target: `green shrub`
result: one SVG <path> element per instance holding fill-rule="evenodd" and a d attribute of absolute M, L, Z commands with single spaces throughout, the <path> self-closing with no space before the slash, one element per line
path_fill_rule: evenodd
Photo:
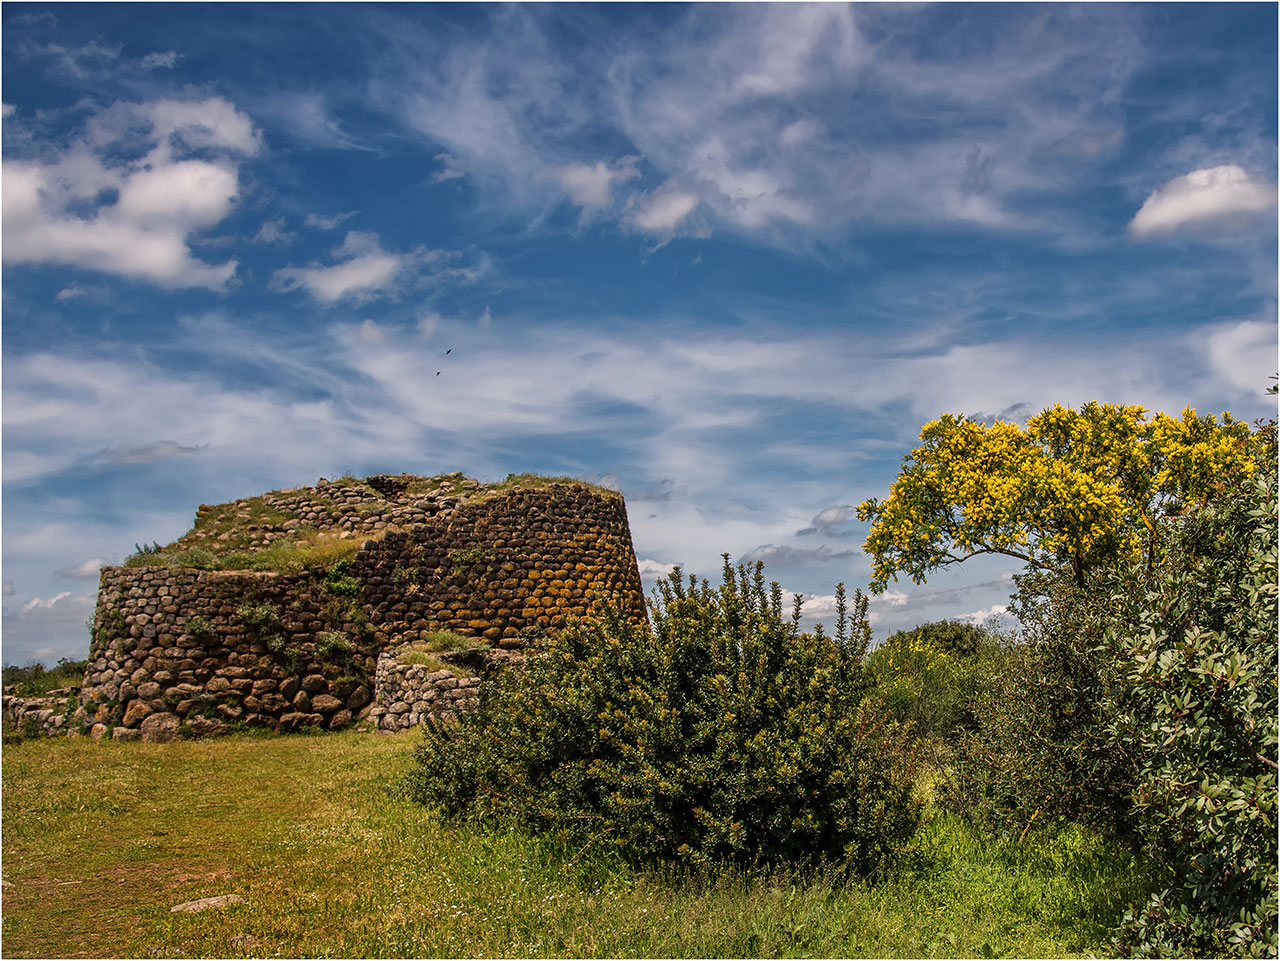
<path fill-rule="evenodd" d="M 351 562 L 348 558 L 335 562 L 324 578 L 327 590 L 334 595 L 354 599 L 359 594 L 359 584 L 351 574 Z"/>
<path fill-rule="evenodd" d="M 280 624 L 280 612 L 277 606 L 268 602 L 261 603 L 246 603 L 237 608 L 237 615 L 243 623 L 261 632 L 278 628 Z"/>
<path fill-rule="evenodd" d="M 1124 670 L 1111 695 L 1113 719 L 1109 729 L 1114 750 L 1124 753 L 1136 772 L 1135 803 L 1140 830 L 1178 883 L 1127 917 L 1121 947 L 1146 956 L 1276 956 L 1277 950 L 1277 485 L 1273 426 L 1270 455 L 1249 487 L 1227 491 L 1175 523 L 1164 561 L 1150 577 L 1141 569 L 1120 572 L 1112 579 L 1110 601 L 1115 614 L 1107 632 L 1107 648 Z"/>
<path fill-rule="evenodd" d="M 135 551 L 123 560 L 123 567 L 136 567 L 164 563 L 158 559 L 164 549 L 156 541 L 149 544 L 135 544 Z"/>
<path fill-rule="evenodd" d="M 196 638 L 204 638 L 211 637 L 214 633 L 214 627 L 211 621 L 203 615 L 198 614 L 188 618 L 186 625 L 186 630 L 189 635 Z"/>
<path fill-rule="evenodd" d="M 879 694 L 886 708 L 898 720 L 911 723 L 917 737 L 951 739 L 962 729 L 973 727 L 973 718 L 971 706 L 982 670 L 980 662 L 993 656 L 1001 649 L 1003 641 L 982 628 L 957 622 L 943 621 L 892 634 L 868 656 L 867 666 L 875 677 Z"/>
<path fill-rule="evenodd" d="M 355 649 L 355 645 L 346 634 L 340 631 L 323 631 L 317 636 L 316 645 L 316 654 L 323 659 L 328 659 L 336 655 L 349 653 Z"/>
<path fill-rule="evenodd" d="M 429 725 L 406 785 L 412 797 L 453 818 L 468 816 L 522 826 L 584 846 L 607 845 L 635 861 L 670 866 L 712 863 L 840 862 L 867 872 L 904 844 L 918 823 L 919 807 L 913 796 L 915 757 L 908 736 L 866 696 L 872 684 L 862 665 L 869 636 L 865 598 L 855 595 L 852 618 L 841 617 L 835 637 L 799 632 L 799 599 L 790 621 L 783 616 L 781 588 L 765 586 L 762 569 L 731 568 L 726 557 L 723 586 L 715 590 L 675 572 L 659 586 L 650 625 L 636 625 L 615 609 L 535 641 L 523 667 L 503 670 L 485 684 L 478 709 L 453 726 Z"/>
<path fill-rule="evenodd" d="M 1018 576 L 1019 591 L 1011 605 L 1023 628 L 1021 641 L 977 659 L 966 723 L 957 730 L 946 788 L 951 806 L 1004 832 L 1020 833 L 1032 822 L 1068 820 L 1088 825 L 1117 839 L 1131 836 L 1134 822 L 1130 798 L 1134 784 L 1132 767 L 1113 747 L 1107 729 L 1111 716 L 1105 697 L 1119 669 L 1102 649 L 1107 602 L 1096 587 L 1096 575 L 1085 588 L 1078 587 L 1070 573 L 1031 573 Z"/>

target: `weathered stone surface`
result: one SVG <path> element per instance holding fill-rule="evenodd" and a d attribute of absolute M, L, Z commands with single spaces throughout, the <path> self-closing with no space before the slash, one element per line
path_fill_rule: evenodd
<path fill-rule="evenodd" d="M 360 685 L 353 691 L 347 699 L 346 704 L 349 710 L 357 711 L 370 703 L 372 699 L 372 694 L 366 686 Z"/>
<path fill-rule="evenodd" d="M 123 741 L 131 741 L 141 739 L 141 731 L 122 727 L 116 727 L 112 732 L 112 736 L 114 740 Z"/>
<path fill-rule="evenodd" d="M 192 734 L 199 736 L 213 736 L 225 733 L 228 729 L 227 724 L 212 718 L 196 717 L 188 720 L 187 725 Z"/>
<path fill-rule="evenodd" d="M 143 720 L 154 712 L 145 702 L 135 700 L 130 703 L 123 716 L 122 724 L 128 728 L 136 728 Z"/>
<path fill-rule="evenodd" d="M 322 715 L 308 712 L 291 712 L 282 716 L 279 720 L 279 729 L 284 732 L 291 732 L 300 730 L 306 727 L 319 727 L 323 725 L 324 719 Z"/>
<path fill-rule="evenodd" d="M 302 689 L 308 693 L 313 694 L 327 692 L 328 688 L 328 682 L 322 675 L 316 674 L 306 676 L 302 679 L 301 684 Z"/>
<path fill-rule="evenodd" d="M 590 613 L 589 594 L 621 600 L 639 620 L 645 607 L 621 498 L 569 483 L 499 492 L 457 476 L 428 491 L 419 480 L 330 484 L 262 495 L 260 503 L 281 519 L 254 525 L 254 547 L 260 550 L 286 534 L 286 525 L 349 533 L 361 546 L 350 559 L 348 572 L 360 588 L 338 604 L 323 574 L 107 567 L 102 571 L 89 674 L 82 695 L 87 717 L 103 725 L 119 725 L 134 699 L 157 714 L 172 714 L 179 701 L 188 719 L 227 704 L 273 725 L 289 714 L 316 715 L 329 724 L 344 711 L 364 717 L 373 703 L 411 705 L 398 724 L 447 704 L 462 710 L 474 703 L 473 695 L 446 697 L 444 689 L 475 691 L 476 679 L 442 672 L 429 683 L 421 666 L 410 674 L 386 669 L 385 652 L 444 629 L 489 638 L 496 650 L 519 648 L 523 628 L 560 626 L 565 616 Z M 253 505 L 247 500 L 205 510 L 181 546 L 226 551 L 207 524 L 228 512 L 248 523 Z M 461 673 L 481 674 L 492 655 L 479 654 L 453 662 Z M 260 624 L 240 614 L 248 603 L 276 613 Z M 191 633 L 187 630 L 197 616 L 208 624 Z M 300 690 L 310 696 L 295 705 Z"/>
<path fill-rule="evenodd" d="M 140 727 L 142 740 L 153 742 L 169 742 L 180 738 L 180 719 L 177 714 L 167 712 L 153 713 L 143 720 Z"/>
<path fill-rule="evenodd" d="M 315 694 L 311 699 L 311 707 L 313 711 L 328 714 L 343 708 L 345 704 L 341 700 L 328 694 Z"/>
<path fill-rule="evenodd" d="M 344 709 L 334 712 L 329 721 L 329 730 L 337 730 L 346 727 L 352 722 L 353 717 L 351 711 Z"/>

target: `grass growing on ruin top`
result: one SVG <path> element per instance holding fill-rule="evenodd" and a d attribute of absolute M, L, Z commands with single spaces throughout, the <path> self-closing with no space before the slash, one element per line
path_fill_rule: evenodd
<path fill-rule="evenodd" d="M 342 540 L 335 534 L 311 530 L 302 532 L 299 536 L 278 541 L 266 548 L 255 550 L 232 550 L 226 553 L 216 553 L 202 547 L 157 548 L 138 552 L 125 559 L 124 567 L 160 566 L 164 567 L 205 570 L 277 572 L 287 574 L 328 569 L 341 560 L 349 558 L 369 539 L 379 540 L 388 530 Z"/>
<path fill-rule="evenodd" d="M 488 649 L 491 645 L 484 640 L 447 631 L 437 631 L 427 635 L 420 641 L 406 646 L 397 651 L 396 662 L 402 665 L 423 665 L 432 671 L 447 670 L 461 677 L 469 673 L 442 659 L 441 655 L 460 653 L 468 651 Z"/>
<path fill-rule="evenodd" d="M 320 507 L 330 507 L 349 515 L 363 515 L 435 494 L 439 498 L 465 497 L 469 503 L 479 503 L 520 490 L 539 490 L 558 484 L 584 488 L 602 496 L 619 497 L 618 492 L 573 477 L 510 473 L 504 481 L 484 485 L 458 472 L 431 477 L 400 475 L 389 479 L 403 485 L 397 494 L 387 495 L 369 481 L 348 474 L 329 482 L 327 488 L 302 488 L 274 491 L 217 505 L 202 505 L 191 530 L 167 546 L 141 544 L 123 561 L 126 567 L 153 566 L 207 570 L 244 570 L 283 573 L 325 569 L 340 560 L 350 557 L 369 539 L 377 540 L 398 526 L 388 524 L 374 531 L 356 531 L 343 540 L 336 532 L 319 530 L 303 522 L 287 535 L 264 543 L 269 533 L 292 521 L 301 521 L 301 511 L 284 510 L 267 501 L 299 493 Z M 364 503 L 335 502 L 324 492 L 331 487 L 341 490 L 359 489 L 378 498 Z"/>

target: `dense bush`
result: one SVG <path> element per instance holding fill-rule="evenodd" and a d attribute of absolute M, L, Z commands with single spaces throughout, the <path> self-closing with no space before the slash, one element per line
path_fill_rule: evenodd
<path fill-rule="evenodd" d="M 1136 775 L 1135 803 L 1140 830 L 1178 881 L 1127 919 L 1124 944 L 1136 954 L 1155 956 L 1275 956 L 1277 949 L 1277 491 L 1274 431 L 1271 427 L 1272 449 L 1252 483 L 1224 491 L 1209 504 L 1174 523 L 1166 561 L 1150 577 L 1140 570 L 1120 571 L 1112 580 L 1109 601 L 1115 614 L 1107 632 L 1107 651 L 1124 672 L 1111 693 L 1109 732 L 1114 750 L 1128 759 Z"/>
<path fill-rule="evenodd" d="M 1017 611 L 1026 631 L 1025 641 L 979 690 L 974 702 L 975 728 L 961 737 L 951 778 L 952 798 L 967 813 L 985 812 L 1009 829 L 1054 814 L 1143 841 L 1172 884 L 1127 918 L 1119 948 L 1140 955 L 1245 956 L 1276 953 L 1277 609 L 1276 461 L 1273 426 L 1259 430 L 1250 443 L 1262 466 L 1255 477 L 1223 483 L 1202 502 L 1161 522 L 1157 552 L 1098 571 L 1083 587 L 1067 576 L 1039 574 L 1021 577 Z"/>
<path fill-rule="evenodd" d="M 950 740 L 974 725 L 973 704 L 979 685 L 993 668 L 992 659 L 1003 661 L 1004 640 L 982 628 L 959 622 L 941 621 L 893 633 L 868 656 L 867 666 L 876 680 L 879 697 L 887 710 L 898 720 L 911 723 L 913 732 L 918 738 Z"/>
<path fill-rule="evenodd" d="M 407 784 L 413 797 L 438 807 L 444 816 L 497 820 L 563 836 L 577 844 L 610 844 L 629 859 L 671 867 L 718 862 L 755 863 L 836 861 L 867 872 L 909 838 L 920 814 L 913 796 L 914 756 L 907 734 L 867 698 L 872 681 L 862 665 L 869 639 L 865 599 L 857 593 L 850 612 L 841 607 L 836 636 L 799 631 L 799 602 L 789 620 L 783 613 L 781 588 L 765 586 L 762 569 L 731 568 L 726 557 L 723 584 L 717 589 L 676 572 L 658 587 L 650 625 L 635 625 L 613 611 L 597 621 L 583 621 L 537 643 L 523 667 L 505 670 L 485 686 L 478 710 L 452 727 L 429 727 Z"/>
<path fill-rule="evenodd" d="M 1107 611 L 1104 595 L 1094 586 L 1079 587 L 1071 574 L 1038 572 L 1020 575 L 1012 609 L 1023 627 L 1019 641 L 977 663 L 967 725 L 959 731 L 947 784 L 952 805 L 962 812 L 1003 830 L 1022 832 L 1029 823 L 1063 819 L 1076 821 L 1115 836 L 1130 836 L 1133 826 L 1131 795 L 1134 784 L 1132 765 L 1115 751 L 1107 729 L 1111 716 L 1106 696 L 1119 668 L 1101 648 Z"/>

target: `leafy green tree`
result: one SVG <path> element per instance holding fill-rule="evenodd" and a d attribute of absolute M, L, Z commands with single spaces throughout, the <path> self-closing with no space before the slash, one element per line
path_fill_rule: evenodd
<path fill-rule="evenodd" d="M 1113 749 L 1129 758 L 1136 775 L 1135 804 L 1140 828 L 1177 882 L 1128 918 L 1125 946 L 1137 954 L 1151 956 L 1275 956 L 1277 952 L 1277 668 L 1277 489 L 1275 428 L 1273 424 L 1258 433 L 1269 453 L 1256 477 L 1225 491 L 1173 525 L 1165 560 L 1152 577 L 1135 570 L 1118 572 L 1110 581 L 1107 650 L 1124 671 L 1110 692 L 1110 736 Z"/>
<path fill-rule="evenodd" d="M 658 865 L 835 861 L 868 871 L 903 844 L 918 824 L 919 808 L 913 797 L 915 755 L 905 729 L 887 719 L 868 694 L 872 683 L 862 664 L 870 636 L 860 591 L 845 608 L 843 587 L 836 636 L 799 631 L 799 598 L 787 619 L 778 584 L 765 585 L 762 569 L 731 568 L 727 559 L 719 589 L 676 572 L 660 584 L 649 625 L 636 625 L 613 611 L 601 619 L 583 621 L 537 643 L 523 667 L 506 669 L 485 686 L 478 709 L 454 727 L 438 725 L 428 730 L 409 781 L 412 796 L 450 817 L 472 817 L 562 836 L 575 843 L 611 845 L 627 858 Z"/>
<path fill-rule="evenodd" d="M 921 583 L 929 572 L 984 554 L 1001 554 L 1021 560 L 1034 570 L 1066 570 L 1083 586 L 1086 572 L 1104 562 L 1141 556 L 1145 544 L 1148 563 L 1155 563 L 1159 520 L 1204 497 L 1231 476 L 1248 476 L 1255 468 L 1248 425 L 1223 414 L 1221 422 L 1187 407 L 1180 419 L 1158 414 L 1149 420 L 1143 407 L 1090 402 L 1077 411 L 1055 405 L 1030 419 L 1025 428 L 999 421 L 991 426 L 949 413 L 922 428 L 921 445 L 905 457 L 902 470 L 884 501 L 872 498 L 859 505 L 859 518 L 873 522 L 863 550 L 874 560 L 873 592 L 883 590 L 901 571 Z"/>

